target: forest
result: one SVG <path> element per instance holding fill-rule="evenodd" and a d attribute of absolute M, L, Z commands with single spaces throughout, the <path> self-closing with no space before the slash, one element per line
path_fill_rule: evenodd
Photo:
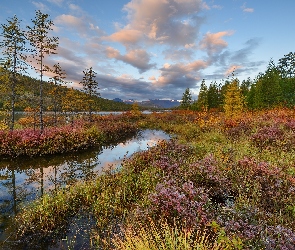
<path fill-rule="evenodd" d="M 225 111 L 226 113 L 235 112 L 239 112 L 243 110 L 250 110 L 269 109 L 277 107 L 294 107 L 295 103 L 295 52 L 290 52 L 282 57 L 277 64 L 272 60 L 268 63 L 267 69 L 264 72 L 257 75 L 255 79 L 251 80 L 250 78 L 240 81 L 233 72 L 231 79 L 224 80 L 219 84 L 215 81 L 210 83 L 209 88 L 204 79 L 201 84 L 197 101 L 192 101 L 192 96 L 188 88 L 183 94 L 181 109 L 186 109 L 198 111 L 211 110 L 216 110 Z"/>

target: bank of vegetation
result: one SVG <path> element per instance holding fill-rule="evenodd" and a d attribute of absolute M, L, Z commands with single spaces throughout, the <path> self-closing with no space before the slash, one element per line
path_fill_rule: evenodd
<path fill-rule="evenodd" d="M 95 180 L 78 183 L 47 195 L 32 203 L 19 213 L 14 226 L 18 229 L 17 238 L 22 241 L 37 245 L 35 239 L 53 243 L 56 237 L 61 237 L 70 218 L 82 211 L 94 217 L 96 227 L 89 239 L 92 249 L 119 249 L 293 249 L 295 244 L 294 206 L 295 202 L 295 171 L 294 167 L 295 157 L 294 147 L 295 137 L 295 109 L 280 108 L 268 110 L 242 113 L 233 117 L 228 117 L 224 113 L 214 112 L 177 111 L 137 116 L 132 118 L 141 129 L 148 128 L 161 129 L 176 136 L 173 140 L 160 143 L 147 151 L 136 154 L 131 158 L 124 161 L 119 171 L 107 171 Z"/>

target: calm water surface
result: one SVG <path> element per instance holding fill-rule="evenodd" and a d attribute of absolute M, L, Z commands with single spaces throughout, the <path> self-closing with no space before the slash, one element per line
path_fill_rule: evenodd
<path fill-rule="evenodd" d="M 63 186 L 72 184 L 80 180 L 91 179 L 102 173 L 103 169 L 119 167 L 122 161 L 126 157 L 130 157 L 133 153 L 145 150 L 154 145 L 161 140 L 168 140 L 170 136 L 161 131 L 151 130 L 140 131 L 135 137 L 113 146 L 98 148 L 77 153 L 62 155 L 31 158 L 25 158 L 10 160 L 0 160 L 0 242 L 5 240 L 7 236 L 5 229 L 8 225 L 10 217 L 15 215 L 22 205 L 35 199 L 45 193 Z"/>

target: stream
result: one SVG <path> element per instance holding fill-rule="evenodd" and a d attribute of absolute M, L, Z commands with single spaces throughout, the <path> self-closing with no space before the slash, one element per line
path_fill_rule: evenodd
<path fill-rule="evenodd" d="M 0 245 L 7 241 L 9 236 L 6 230 L 12 217 L 16 215 L 21 206 L 41 196 L 46 193 L 64 186 L 73 184 L 78 181 L 93 179 L 98 175 L 102 174 L 104 169 L 119 167 L 124 158 L 128 158 L 134 153 L 145 150 L 155 145 L 161 140 L 167 140 L 171 137 L 162 131 L 154 130 L 139 131 L 137 135 L 114 146 L 107 146 L 100 148 L 95 148 L 85 151 L 59 155 L 30 158 L 22 158 L 10 160 L 6 160 L 0 159 Z M 63 247 L 55 249 L 68 249 Z M 0 248 L 3 249 L 11 249 L 13 248 Z M 12 249 L 22 249 L 24 248 L 16 248 Z M 81 249 L 76 247 L 73 249 Z"/>

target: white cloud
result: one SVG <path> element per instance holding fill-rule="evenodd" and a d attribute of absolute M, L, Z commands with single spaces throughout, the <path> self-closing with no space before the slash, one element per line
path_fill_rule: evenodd
<path fill-rule="evenodd" d="M 32 1 L 32 4 L 39 10 L 43 12 L 44 12 L 48 11 L 48 7 L 44 4 L 42 2 L 38 2 Z"/>
<path fill-rule="evenodd" d="M 59 6 L 61 6 L 64 0 L 46 0 L 49 2 L 55 4 Z"/>
<path fill-rule="evenodd" d="M 243 11 L 244 12 L 253 13 L 254 11 L 254 9 L 252 8 L 248 8 L 246 7 L 246 3 L 244 3 L 241 7 L 241 8 Z"/>

